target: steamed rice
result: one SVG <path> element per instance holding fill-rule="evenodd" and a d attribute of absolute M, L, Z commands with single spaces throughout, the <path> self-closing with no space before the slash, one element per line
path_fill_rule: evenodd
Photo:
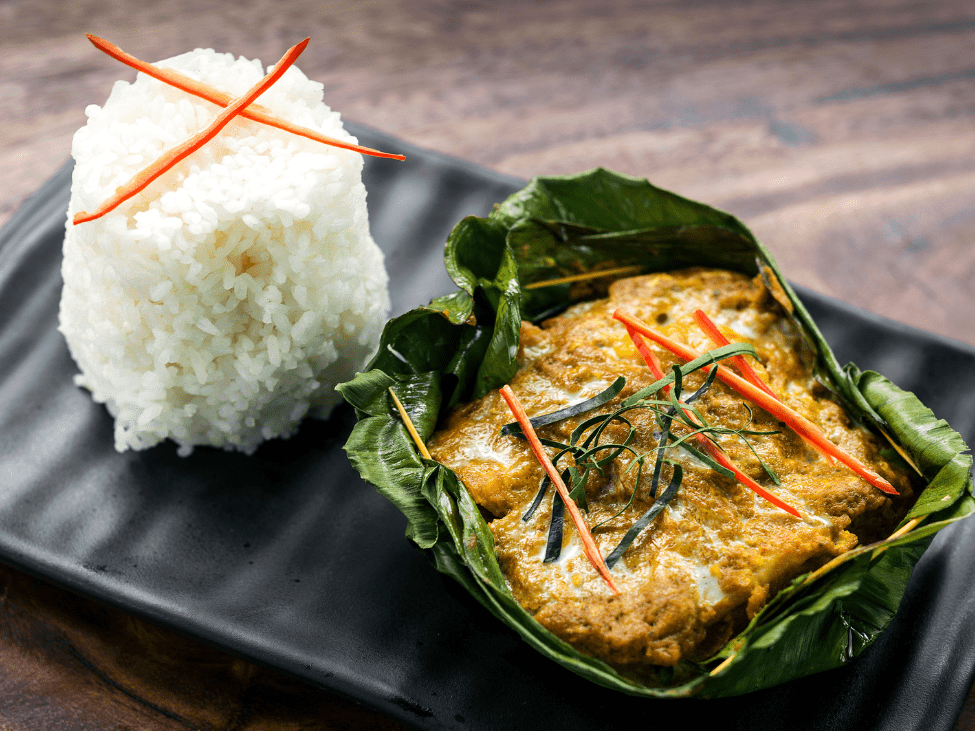
<path fill-rule="evenodd" d="M 75 379 L 115 416 L 115 449 L 144 449 L 170 438 L 184 455 L 204 444 L 251 453 L 263 440 L 291 435 L 308 411 L 323 414 L 339 400 L 333 385 L 351 377 L 374 352 L 389 305 L 383 257 L 369 233 L 360 154 L 323 145 L 238 117 L 210 142 L 129 201 L 99 220 L 72 226 L 75 212 L 93 209 L 157 156 L 207 125 L 219 108 L 139 73 L 135 83 L 117 82 L 103 107 L 87 107 L 88 122 L 74 137 L 72 152 L 75 162 L 64 250 L 60 327 L 81 373 Z M 293 67 L 256 102 L 285 119 L 336 138 L 355 142 L 322 99 L 322 88 Z M 199 49 L 160 63 L 238 97 L 265 75 L 261 63 Z"/>

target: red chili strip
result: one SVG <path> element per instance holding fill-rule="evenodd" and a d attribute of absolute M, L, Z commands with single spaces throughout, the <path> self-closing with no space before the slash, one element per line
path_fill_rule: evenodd
<path fill-rule="evenodd" d="M 584 553 L 589 561 L 615 594 L 619 594 L 590 531 L 574 500 L 569 496 L 569 492 L 558 471 L 545 451 L 521 404 L 509 386 L 505 385 L 500 392 L 527 439 L 532 450 L 561 497 L 582 540 Z"/>
<path fill-rule="evenodd" d="M 782 401 L 760 377 L 744 356 L 733 356 L 732 361 L 737 365 L 742 376 L 754 385 L 767 393 L 778 401 Z M 698 324 L 715 346 L 719 347 L 730 344 L 729 340 L 720 332 L 714 322 L 701 310 L 695 310 L 694 317 Z M 811 444 L 830 464 L 835 464 L 835 459 L 827 452 L 816 445 Z"/>
<path fill-rule="evenodd" d="M 823 449 L 871 484 L 886 493 L 897 495 L 897 491 L 889 482 L 851 455 L 847 453 L 828 440 L 819 428 L 800 414 L 776 399 L 771 398 L 763 391 L 731 371 L 725 366 L 717 364 L 718 377 L 727 385 L 762 408 L 770 414 L 785 423 L 804 439 L 810 443 Z M 657 332 L 638 319 L 618 309 L 614 313 L 614 318 L 664 347 L 687 362 L 701 356 L 696 351 Z"/>
<path fill-rule="evenodd" d="M 106 54 L 126 65 L 183 91 L 223 107 L 229 106 L 234 100 L 233 96 L 171 69 L 158 67 L 143 61 L 125 52 L 117 46 L 91 34 L 85 34 L 94 46 Z M 383 152 L 370 148 L 329 137 L 314 130 L 296 125 L 275 116 L 267 109 L 255 104 L 240 112 L 240 116 L 331 146 L 377 157 L 404 160 L 404 155 Z"/>
<path fill-rule="evenodd" d="M 742 376 L 748 381 L 765 392 L 774 399 L 781 400 L 760 377 L 744 356 L 738 355 L 730 359 L 738 368 Z M 716 347 L 729 345 L 730 341 L 720 331 L 712 320 L 701 309 L 694 311 L 694 318 L 703 331 Z"/>
<path fill-rule="evenodd" d="M 115 194 L 103 203 L 92 213 L 80 212 L 72 219 L 75 225 L 96 219 L 108 213 L 125 201 L 141 192 L 151 183 L 213 138 L 242 110 L 276 82 L 295 61 L 307 46 L 310 39 L 305 40 L 289 49 L 271 72 L 245 94 L 221 112 L 208 127 L 177 146 L 165 152 L 156 160 L 137 174 L 129 181 L 117 189 Z"/>
<path fill-rule="evenodd" d="M 626 330 L 637 350 L 643 358 L 655 379 L 659 380 L 664 378 L 661 362 L 654 352 L 648 347 L 646 343 L 636 330 L 627 325 Z M 669 384 L 663 387 L 664 394 L 669 396 L 671 387 Z"/>
<path fill-rule="evenodd" d="M 703 434 L 699 433 L 693 436 L 699 447 L 708 453 L 721 466 L 733 472 L 737 481 L 744 485 L 769 502 L 797 518 L 803 518 L 797 510 L 766 490 L 753 479 L 734 465 L 725 453 L 723 452 Z M 654 378 L 658 380 L 664 377 L 660 361 L 644 342 L 642 335 L 629 325 L 626 325 L 627 332 L 647 364 Z M 688 409 L 683 409 L 684 413 L 696 426 L 700 427 L 693 415 Z M 669 394 L 671 388 L 669 384 L 663 388 L 665 394 Z"/>

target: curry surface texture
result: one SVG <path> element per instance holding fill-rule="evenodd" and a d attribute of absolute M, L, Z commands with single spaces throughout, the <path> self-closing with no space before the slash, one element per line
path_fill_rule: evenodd
<path fill-rule="evenodd" d="M 908 508 L 912 491 L 910 480 L 881 457 L 882 444 L 862 427 L 855 426 L 831 394 L 811 376 L 811 357 L 798 332 L 759 279 L 721 270 L 692 269 L 620 280 L 610 287 L 609 299 L 579 304 L 539 327 L 522 324 L 518 372 L 510 384 L 530 416 L 553 411 L 596 394 L 622 375 L 627 385 L 618 398 L 596 411 L 539 429 L 539 435 L 567 443 L 572 429 L 590 415 L 614 411 L 620 400 L 655 381 L 622 326 L 611 315 L 619 307 L 702 353 L 713 347 L 692 319 L 695 308 L 705 311 L 731 341 L 753 344 L 761 362 L 752 364 L 780 399 L 819 425 L 831 440 L 893 482 L 901 497 L 888 497 L 841 465 L 821 456 L 776 419 L 716 381 L 694 405 L 710 426 L 773 432 L 757 436 L 716 435 L 716 441 L 739 468 L 804 515 L 800 521 L 678 448 L 668 450 L 667 457 L 681 463 L 685 474 L 675 498 L 639 536 L 612 570 L 620 594 L 615 596 L 586 560 L 576 531 L 567 522 L 560 558 L 543 563 L 552 503 L 548 498 L 528 521 L 522 519 L 539 488 L 544 472 L 523 439 L 499 434 L 513 416 L 497 392 L 455 409 L 428 444 L 433 457 L 455 470 L 488 517 L 501 566 L 514 596 L 543 626 L 581 650 L 627 673 L 707 657 L 717 651 L 786 582 L 862 542 L 884 538 Z M 630 444 L 636 454 L 651 454 L 638 482 L 633 452 L 625 452 L 587 481 L 588 523 L 604 557 L 652 503 L 648 489 L 659 428 L 650 408 L 626 412 L 636 432 Z M 615 422 L 602 442 L 623 441 L 626 427 Z M 701 371 L 685 377 L 685 393 L 705 382 Z M 667 371 L 676 358 L 653 346 Z M 758 456 L 780 477 L 777 486 L 762 466 Z M 673 467 L 665 466 L 661 488 L 669 481 Z"/>

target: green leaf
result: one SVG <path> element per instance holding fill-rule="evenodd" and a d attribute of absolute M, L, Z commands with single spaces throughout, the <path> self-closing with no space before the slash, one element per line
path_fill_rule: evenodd
<path fill-rule="evenodd" d="M 448 238 L 444 264 L 460 290 L 390 321 L 368 370 L 339 388 L 360 418 L 345 448 L 362 476 L 401 509 L 408 519 L 407 537 L 429 552 L 439 570 L 455 579 L 492 613 L 544 655 L 600 685 L 645 697 L 725 696 L 748 692 L 849 662 L 875 639 L 894 615 L 916 560 L 937 531 L 974 511 L 971 458 L 961 437 L 916 399 L 880 375 L 840 364 L 771 256 L 740 221 L 728 214 L 655 187 L 648 182 L 600 169 L 577 175 L 538 178 L 498 206 L 488 218 L 463 218 Z M 495 554 L 492 533 L 459 477 L 448 468 L 420 457 L 386 391 L 393 387 L 425 440 L 449 408 L 502 386 L 515 372 L 521 318 L 534 318 L 551 307 L 567 305 L 578 290 L 566 284 L 526 290 L 523 285 L 584 272 L 627 266 L 646 273 L 693 265 L 724 267 L 751 275 L 759 273 L 805 337 L 818 378 L 838 395 L 854 419 L 887 433 L 922 472 L 926 486 L 905 521 L 921 518 L 921 523 L 905 535 L 848 552 L 823 570 L 799 577 L 769 601 L 745 629 L 708 662 L 659 670 L 657 678 L 642 685 L 566 644 L 539 625 L 510 595 Z M 674 376 L 669 376 L 635 397 L 649 398 Z M 720 661 L 733 658 L 715 672 Z"/>
<path fill-rule="evenodd" d="M 863 554 L 817 584 L 814 592 L 807 591 L 773 622 L 763 622 L 763 615 L 774 606 L 769 604 L 734 642 L 735 658 L 727 667 L 705 683 L 701 694 L 712 697 L 740 694 L 839 666 L 852 661 L 891 621 L 911 575 L 911 570 L 930 540 L 921 539 L 884 553 L 872 562 L 870 554 Z M 801 586 L 802 577 L 793 582 L 793 587 Z"/>

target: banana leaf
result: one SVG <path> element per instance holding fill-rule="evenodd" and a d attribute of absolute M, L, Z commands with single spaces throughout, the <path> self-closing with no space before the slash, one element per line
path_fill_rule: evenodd
<path fill-rule="evenodd" d="M 971 457 L 962 438 L 916 399 L 879 374 L 840 364 L 766 248 L 734 216 L 635 179 L 600 168 L 574 176 L 540 177 L 496 207 L 488 218 L 468 217 L 457 224 L 446 243 L 445 265 L 459 290 L 388 322 L 378 352 L 365 372 L 338 388 L 359 417 L 345 449 L 359 473 L 402 511 L 408 519 L 407 537 L 428 552 L 437 569 L 461 583 L 479 602 L 538 651 L 589 680 L 628 694 L 650 697 L 714 697 L 741 694 L 848 663 L 873 642 L 894 616 L 913 567 L 937 530 L 973 512 Z M 884 541 L 848 552 L 821 569 L 796 578 L 764 607 L 744 630 L 708 661 L 661 669 L 656 679 L 636 681 L 581 653 L 543 628 L 512 598 L 499 567 L 490 530 L 462 481 L 448 468 L 419 454 L 388 393 L 392 386 L 423 440 L 428 439 L 447 410 L 502 386 L 515 374 L 520 322 L 595 294 L 593 283 L 526 288 L 530 283 L 597 270 L 660 271 L 696 265 L 720 267 L 762 277 L 808 341 L 816 376 L 839 397 L 855 420 L 885 434 L 922 475 L 924 489 L 902 524 L 913 529 Z"/>

